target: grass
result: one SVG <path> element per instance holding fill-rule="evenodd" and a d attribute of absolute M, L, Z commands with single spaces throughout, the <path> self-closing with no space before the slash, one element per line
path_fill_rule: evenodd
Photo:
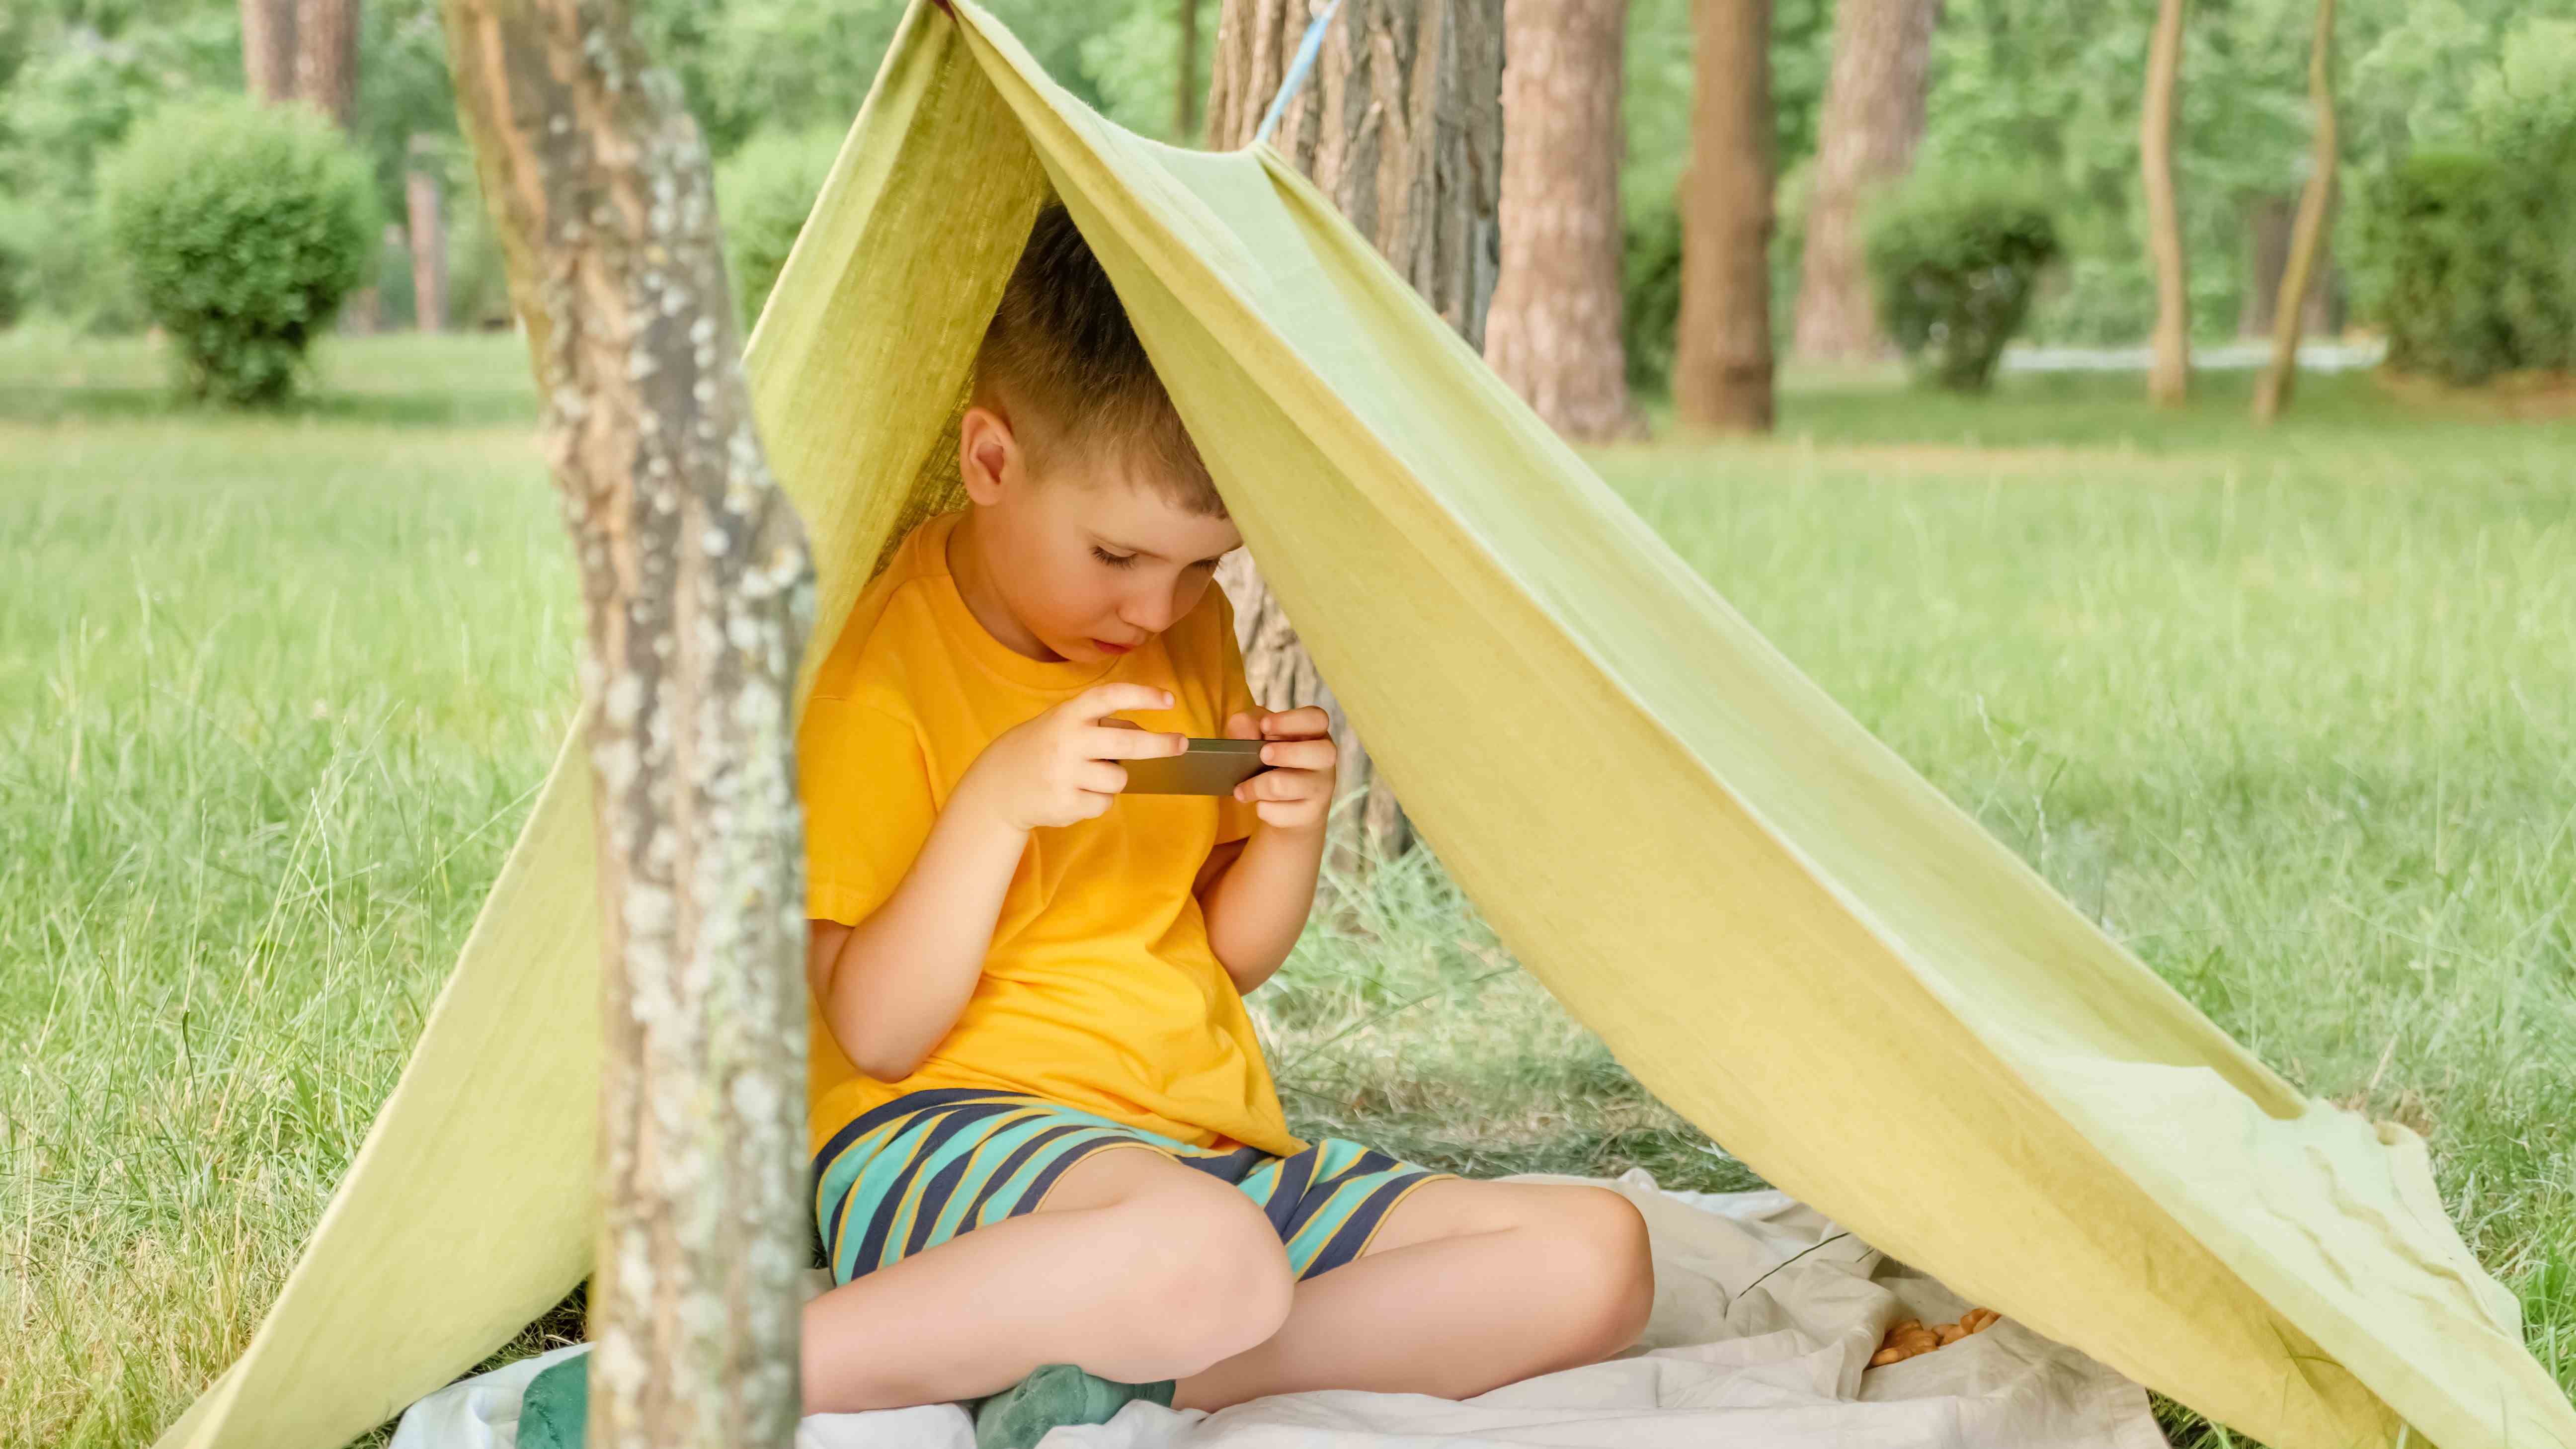
<path fill-rule="evenodd" d="M 1698 569 L 1870 726 L 2224 1025 L 2305 1088 L 2427 1129 L 2444 1195 L 2474 1249 L 2525 1302 L 2534 1350 L 2576 1387 L 2576 598 L 2576 426 L 2498 423 L 2391 397 L 2366 378 L 2315 380 L 2284 427 L 2260 434 L 2242 421 L 2242 377 L 2211 379 L 2183 414 L 2145 410 L 2134 377 L 2015 378 L 1989 400 L 1933 399 L 1845 376 L 1792 387 L 1777 440 L 1728 446 L 1650 445 L 1599 454 L 1602 473 Z M 0 716 L 0 1444 L 144 1444 L 246 1341 L 389 1086 L 567 721 L 578 619 L 566 549 L 533 447 L 525 354 L 511 337 L 342 341 L 325 358 L 315 401 L 252 420 L 171 407 L 144 347 L 0 336 Z M 1650 1170 L 1669 1186 L 1743 1187 L 1753 1174 L 1654 1103 L 1524 975 L 1426 853 L 1387 866 L 1312 929 L 1258 1007 L 1294 1122 L 1469 1172 Z M 2178 1437 L 2220 1441 L 2169 1407 Z"/>

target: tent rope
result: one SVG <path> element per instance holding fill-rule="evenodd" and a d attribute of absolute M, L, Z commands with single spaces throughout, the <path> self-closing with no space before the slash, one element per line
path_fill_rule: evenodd
<path fill-rule="evenodd" d="M 1312 21 L 1274 99 L 1259 125 L 1253 138 L 1256 145 L 1267 142 L 1281 119 L 1288 103 L 1300 87 L 1319 52 L 1325 31 L 1341 4 L 1341 0 L 1331 0 L 1330 4 Z"/>

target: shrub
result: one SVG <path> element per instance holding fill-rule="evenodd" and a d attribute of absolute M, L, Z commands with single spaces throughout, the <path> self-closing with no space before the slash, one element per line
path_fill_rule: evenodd
<path fill-rule="evenodd" d="M 104 193 L 110 239 L 132 274 L 146 309 L 172 337 L 192 393 L 235 405 L 274 403 L 287 395 L 311 339 L 332 320 L 344 296 L 369 276 L 380 248 L 378 209 L 366 164 L 321 117 L 301 107 L 263 107 L 241 99 L 166 109 L 139 127 L 108 168 Z"/>
<path fill-rule="evenodd" d="M 1623 230 L 1622 271 L 1622 341 L 1628 385 L 1635 392 L 1660 395 L 1670 387 L 1679 315 L 1682 247 L 1681 220 L 1677 209 L 1668 203 L 1629 217 Z"/>
<path fill-rule="evenodd" d="M 841 136 L 837 131 L 769 132 L 756 136 L 718 168 L 716 188 L 725 246 L 740 318 L 746 331 L 756 320 L 788 256 L 838 152 Z"/>
<path fill-rule="evenodd" d="M 25 317 L 32 299 L 34 256 L 31 215 L 18 207 L 0 204 L 0 329 L 12 327 Z"/>
<path fill-rule="evenodd" d="M 2372 308 L 2387 332 L 2390 367 L 2475 385 L 2501 371 L 2576 368 L 2576 200 L 2576 166 L 2545 166 L 2462 152 L 2423 152 L 2410 157 L 2370 191 L 2362 231 L 2369 263 L 2364 273 Z"/>
<path fill-rule="evenodd" d="M 2003 348 L 2026 319 L 2042 269 L 2060 253 L 2055 223 L 2047 207 L 2010 185 L 1954 179 L 1926 173 L 1886 195 L 1871 210 L 1864 249 L 1875 283 L 1883 324 L 1929 384 L 1972 392 L 1989 386 Z"/>
<path fill-rule="evenodd" d="M 2481 76 L 2471 97 L 2469 129 L 2477 150 L 2418 151 L 2369 188 L 2360 209 L 2361 277 L 2369 304 L 2388 334 L 2390 366 L 2460 384 L 2475 384 L 2503 371 L 2576 369 L 2576 90 L 2576 23 L 2539 21 L 2524 24 L 2504 45 L 2502 62 Z"/>

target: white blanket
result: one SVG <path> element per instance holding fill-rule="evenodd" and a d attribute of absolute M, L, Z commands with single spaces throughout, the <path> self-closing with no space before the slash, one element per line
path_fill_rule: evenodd
<path fill-rule="evenodd" d="M 1274 1396 L 1211 1414 L 1131 1404 L 1108 1425 L 1056 1430 L 1044 1449 L 1406 1449 L 1436 1445 L 1767 1449 L 2161 1449 L 2144 1391 L 2104 1366 L 2007 1321 L 1937 1351 L 1879 1369 L 1865 1367 L 1890 1323 L 1903 1318 L 1949 1323 L 1969 1307 L 1938 1283 L 1881 1255 L 1782 1193 L 1663 1193 L 1639 1170 L 1606 1185 L 1637 1202 L 1651 1230 L 1657 1289 L 1653 1315 L 1641 1342 L 1617 1359 L 1509 1385 L 1470 1400 L 1341 1391 Z M 519 1404 L 529 1378 L 575 1346 L 460 1382 L 425 1398 L 405 1414 L 390 1449 L 514 1449 Z M 973 1449 L 972 1427 L 962 1407 L 938 1405 L 896 1411 L 807 1417 L 796 1449 Z M 1573 1182 L 1585 1179 L 1533 1176 L 1514 1180 Z"/>

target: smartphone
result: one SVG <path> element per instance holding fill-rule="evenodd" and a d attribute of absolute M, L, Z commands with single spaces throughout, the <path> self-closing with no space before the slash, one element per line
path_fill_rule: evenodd
<path fill-rule="evenodd" d="M 1185 754 L 1121 760 L 1129 778 L 1124 793 L 1230 796 L 1240 782 L 1272 768 L 1259 759 L 1264 740 L 1190 737 Z"/>

